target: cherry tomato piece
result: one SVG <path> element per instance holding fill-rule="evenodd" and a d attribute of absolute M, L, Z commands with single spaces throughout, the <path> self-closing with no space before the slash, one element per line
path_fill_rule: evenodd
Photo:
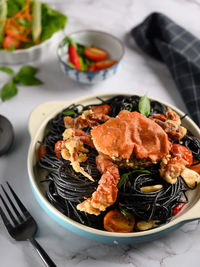
<path fill-rule="evenodd" d="M 57 157 L 60 158 L 61 156 L 62 142 L 60 139 L 59 141 L 57 141 L 54 147 L 54 152 L 55 152 Z"/>
<path fill-rule="evenodd" d="M 186 166 L 190 166 L 191 165 L 193 161 L 193 157 L 192 152 L 185 147 L 185 146 L 177 144 L 173 144 L 172 149 L 171 151 L 173 155 L 177 156 L 182 158 L 188 162 L 188 165 Z"/>
<path fill-rule="evenodd" d="M 100 70 L 108 68 L 112 66 L 118 62 L 115 60 L 102 60 L 104 61 L 100 61 L 96 62 L 95 66 L 96 68 L 96 70 Z"/>
<path fill-rule="evenodd" d="M 104 114 L 108 115 L 110 111 L 110 106 L 107 104 L 102 104 L 104 105 L 95 106 L 92 108 L 91 109 L 94 113 L 99 114 Z"/>
<path fill-rule="evenodd" d="M 180 212 L 186 203 L 179 203 L 173 210 L 173 216 L 174 216 Z"/>
<path fill-rule="evenodd" d="M 39 160 L 46 155 L 46 146 L 44 145 L 40 145 L 38 152 L 38 158 Z"/>
<path fill-rule="evenodd" d="M 107 52 L 105 50 L 95 47 L 87 47 L 84 51 L 84 55 L 88 58 L 93 61 L 99 61 L 103 60 L 107 58 Z"/>
<path fill-rule="evenodd" d="M 164 119 L 166 119 L 166 116 L 164 114 L 160 113 L 159 115 Z"/>
<path fill-rule="evenodd" d="M 96 70 L 95 65 L 96 64 L 92 64 L 88 69 L 88 71 L 95 71 Z"/>
<path fill-rule="evenodd" d="M 12 48 L 17 49 L 21 48 L 21 46 L 22 42 L 19 40 L 11 36 L 8 36 L 8 35 L 4 38 L 3 43 L 3 48 L 8 50 L 8 49 Z"/>
<path fill-rule="evenodd" d="M 128 233 L 133 232 L 133 229 L 135 224 L 135 220 L 133 216 L 131 215 L 129 220 L 118 210 L 111 210 L 105 215 L 104 220 L 104 227 L 107 231 L 111 232 L 115 232 Z"/>

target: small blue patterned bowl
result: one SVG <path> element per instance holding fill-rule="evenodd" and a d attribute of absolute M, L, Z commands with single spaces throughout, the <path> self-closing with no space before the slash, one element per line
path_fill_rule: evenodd
<path fill-rule="evenodd" d="M 69 34 L 68 37 L 72 38 L 76 42 L 84 45 L 91 46 L 95 46 L 103 49 L 107 51 L 110 59 L 116 60 L 117 63 L 110 67 L 106 69 L 97 71 L 83 71 L 72 68 L 68 65 L 68 45 L 65 40 L 67 38 L 64 38 L 58 47 L 57 53 L 59 61 L 61 68 L 67 75 L 70 78 L 81 83 L 94 84 L 103 81 L 112 76 L 116 73 L 120 62 L 124 54 L 124 46 L 122 42 L 111 34 L 99 31 L 91 30 L 84 30 Z"/>

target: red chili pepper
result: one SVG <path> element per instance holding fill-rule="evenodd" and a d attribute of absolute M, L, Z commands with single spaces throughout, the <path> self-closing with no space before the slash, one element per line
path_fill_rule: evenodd
<path fill-rule="evenodd" d="M 76 69 L 81 70 L 81 65 L 80 60 L 78 54 L 76 50 L 76 47 L 75 43 L 72 39 L 68 38 L 67 37 L 68 44 L 69 42 L 68 52 L 69 58 L 69 62 L 73 64 L 74 65 Z"/>
<path fill-rule="evenodd" d="M 179 203 L 173 210 L 173 216 L 174 216 L 180 212 L 186 203 Z"/>

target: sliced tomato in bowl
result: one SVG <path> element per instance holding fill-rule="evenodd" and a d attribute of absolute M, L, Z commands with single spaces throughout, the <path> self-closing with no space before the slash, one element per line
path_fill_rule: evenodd
<path fill-rule="evenodd" d="M 112 66 L 118 62 L 116 60 L 112 60 L 106 59 L 108 60 L 104 60 L 96 62 L 95 65 L 96 70 L 100 70 L 108 68 Z"/>
<path fill-rule="evenodd" d="M 7 50 L 12 49 L 10 48 L 17 49 L 21 48 L 22 42 L 14 37 L 12 36 L 7 35 L 4 39 L 3 42 L 3 48 Z"/>
<path fill-rule="evenodd" d="M 95 47 L 86 47 L 86 49 L 84 51 L 84 55 L 88 58 L 93 61 L 99 61 L 103 60 L 107 58 L 107 52 L 105 50 Z"/>

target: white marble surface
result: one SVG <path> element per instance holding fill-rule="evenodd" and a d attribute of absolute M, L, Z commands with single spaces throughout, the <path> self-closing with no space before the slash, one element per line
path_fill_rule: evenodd
<path fill-rule="evenodd" d="M 152 242 L 140 244 L 124 245 L 103 244 L 77 236 L 63 228 L 46 215 L 34 198 L 29 185 L 26 166 L 27 154 L 30 139 L 27 124 L 29 115 L 32 109 L 39 104 L 47 101 L 60 100 L 69 100 L 92 93 L 123 92 L 143 94 L 147 92 L 150 97 L 155 97 L 173 104 L 186 111 L 182 100 L 165 66 L 143 54 L 135 47 L 134 43 L 128 44 L 125 37 L 132 27 L 141 21 L 149 14 L 154 11 L 159 11 L 164 13 L 199 37 L 200 37 L 200 0 L 189 0 L 117 0 L 113 1 L 99 0 L 51 0 L 52 5 L 68 15 L 68 24 L 65 31 L 67 33 L 82 29 L 97 29 L 109 32 L 115 35 L 126 43 L 126 52 L 122 63 L 117 75 L 103 83 L 91 86 L 81 85 L 70 80 L 63 74 L 59 68 L 56 56 L 57 41 L 53 43 L 39 61 L 29 63 L 41 69 L 38 76 L 44 81 L 44 85 L 35 87 L 19 87 L 19 92 L 17 96 L 6 102 L 0 102 L 0 113 L 9 118 L 14 127 L 16 137 L 14 145 L 10 153 L 0 158 L 0 182 L 10 181 L 20 197 L 38 222 L 39 228 L 37 239 L 46 250 L 59 267 L 69 266 L 91 267 L 106 266 L 163 267 L 190 266 L 195 267 L 199 266 L 200 236 L 200 226 L 197 221 L 185 225 L 168 236 Z M 9 237 L 1 221 L 0 222 L 0 267 L 28 267 L 43 266 L 38 256 L 27 242 L 16 242 Z M 7 76 L 0 73 L 0 86 L 7 81 Z M 16 70 L 21 66 L 15 66 Z"/>

